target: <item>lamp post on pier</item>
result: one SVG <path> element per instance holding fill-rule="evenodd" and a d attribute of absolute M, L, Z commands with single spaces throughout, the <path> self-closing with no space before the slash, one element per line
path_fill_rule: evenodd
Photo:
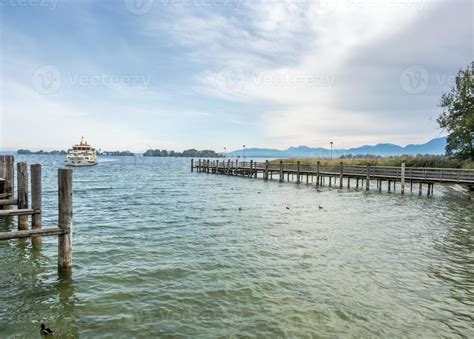
<path fill-rule="evenodd" d="M 330 157 L 332 160 L 333 155 L 332 157 L 333 147 L 333 141 L 330 142 L 331 149 L 330 153 Z"/>

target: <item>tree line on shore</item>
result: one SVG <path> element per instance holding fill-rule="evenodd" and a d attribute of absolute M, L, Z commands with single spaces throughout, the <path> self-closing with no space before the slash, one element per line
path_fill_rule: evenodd
<path fill-rule="evenodd" d="M 156 149 L 149 149 L 142 155 L 148 157 L 202 157 L 211 158 L 222 157 L 222 155 L 217 153 L 212 150 L 201 150 L 201 151 L 194 149 L 189 149 L 182 152 L 178 152 L 171 150 L 171 151 Z"/>

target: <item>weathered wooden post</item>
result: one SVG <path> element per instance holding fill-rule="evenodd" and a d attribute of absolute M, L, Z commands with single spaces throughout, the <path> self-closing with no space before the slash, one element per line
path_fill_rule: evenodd
<path fill-rule="evenodd" d="M 342 190 L 343 187 L 343 162 L 340 162 L 340 185 L 339 185 Z"/>
<path fill-rule="evenodd" d="M 220 160 L 216 159 L 215 172 L 217 175 L 219 172 L 219 161 Z"/>
<path fill-rule="evenodd" d="M 300 184 L 300 161 L 297 161 L 297 178 L 296 183 L 299 184 Z"/>
<path fill-rule="evenodd" d="M 198 172 L 201 172 L 201 159 L 199 159 L 198 162 Z"/>
<path fill-rule="evenodd" d="M 319 187 L 320 185 L 320 161 L 317 161 L 316 178 L 316 187 Z"/>
<path fill-rule="evenodd" d="M 282 182 L 284 181 L 283 172 L 283 161 L 281 160 L 280 159 L 279 176 L 280 174 L 279 178 L 279 181 Z"/>
<path fill-rule="evenodd" d="M 194 159 L 191 159 L 191 172 L 193 172 L 194 168 Z"/>
<path fill-rule="evenodd" d="M 41 169 L 41 165 L 37 164 L 30 165 L 31 183 L 31 208 L 35 210 L 39 210 L 40 213 L 32 215 L 32 220 L 31 224 L 33 229 L 42 229 L 42 188 Z M 41 246 L 42 238 L 38 236 L 39 237 L 32 237 L 32 245 L 37 248 Z"/>
<path fill-rule="evenodd" d="M 255 162 L 254 165 L 254 170 L 255 168 L 254 173 L 254 177 L 257 178 L 258 177 L 257 162 Z"/>
<path fill-rule="evenodd" d="M 18 199 L 18 209 L 28 209 L 28 170 L 26 162 L 21 162 L 17 164 L 17 177 Z M 28 219 L 28 215 L 19 215 L 18 218 L 18 230 L 27 230 L 29 227 Z"/>
<path fill-rule="evenodd" d="M 12 156 L 6 156 L 5 159 L 5 176 L 4 189 L 5 193 L 7 196 L 7 198 L 14 198 L 14 157 Z M 11 206 L 5 206 L 4 209 L 10 209 L 13 207 Z"/>
<path fill-rule="evenodd" d="M 264 177 L 263 175 L 264 180 L 268 180 L 269 168 L 269 162 L 270 161 L 266 160 L 265 164 Z"/>
<path fill-rule="evenodd" d="M 401 194 L 404 194 L 405 192 L 405 163 L 402 163 L 401 166 Z"/>
<path fill-rule="evenodd" d="M 210 161 L 211 160 L 207 159 L 207 166 L 206 173 L 209 174 L 210 168 Z"/>
<path fill-rule="evenodd" d="M 58 226 L 66 232 L 58 236 L 58 269 L 70 269 L 72 266 L 72 238 L 73 224 L 72 220 L 73 214 L 73 204 L 72 195 L 73 191 L 72 182 L 72 169 L 58 169 L 58 203 L 59 209 L 58 213 L 59 219 Z"/>
<path fill-rule="evenodd" d="M 367 171 L 366 184 L 366 190 L 368 191 L 370 188 L 370 166 L 368 163 L 367 167 Z"/>
<path fill-rule="evenodd" d="M 226 170 L 228 176 L 230 173 L 230 159 L 228 159 L 227 164 L 227 172 Z"/>
<path fill-rule="evenodd" d="M 422 183 L 420 180 L 419 187 L 419 194 L 421 197 L 422 193 Z"/>
<path fill-rule="evenodd" d="M 250 166 L 249 177 L 252 177 L 253 175 L 253 160 L 250 160 Z"/>
<path fill-rule="evenodd" d="M 5 156 L 0 156 L 0 177 L 1 179 L 5 179 Z M 0 198 L 9 198 L 4 196 L 5 192 L 5 183 L 4 181 L 0 181 Z M 2 210 L 4 206 L 0 206 L 0 210 Z"/>

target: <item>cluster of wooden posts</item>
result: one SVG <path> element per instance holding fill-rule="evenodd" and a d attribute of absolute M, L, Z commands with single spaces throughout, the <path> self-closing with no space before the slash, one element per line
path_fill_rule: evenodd
<path fill-rule="evenodd" d="M 200 172 L 260 178 L 267 180 L 272 180 L 276 174 L 280 182 L 291 180 L 300 183 L 305 180 L 307 184 L 311 183 L 318 187 L 325 185 L 327 180 L 329 185 L 341 188 L 345 187 L 350 188 L 352 183 L 355 188 L 364 188 L 368 191 L 375 180 L 377 190 L 382 192 L 382 187 L 387 187 L 387 192 L 395 192 L 398 182 L 400 187 L 400 193 L 404 194 L 409 183 L 411 193 L 414 189 L 414 185 L 418 183 L 418 194 L 421 195 L 425 185 L 427 195 L 433 195 L 435 182 L 444 183 L 456 183 L 474 186 L 474 170 L 434 168 L 418 168 L 406 167 L 404 163 L 400 167 L 386 166 L 352 166 L 346 165 L 342 162 L 338 165 L 328 165 L 319 163 L 308 165 L 302 165 L 299 161 L 295 163 L 285 163 L 281 160 L 277 163 L 268 161 L 264 162 L 230 160 L 232 159 L 223 160 L 198 159 L 197 164 L 192 158 L 191 163 L 191 171 L 196 170 Z"/>
<path fill-rule="evenodd" d="M 13 156 L 0 156 L 0 218 L 7 218 L 18 217 L 18 231 L 0 232 L 0 240 L 7 240 L 23 238 L 31 238 L 33 247 L 40 248 L 42 244 L 42 236 L 58 236 L 58 269 L 68 269 L 72 267 L 72 217 L 73 213 L 72 204 L 72 169 L 58 169 L 58 227 L 48 228 L 43 228 L 42 221 L 43 210 L 42 205 L 42 169 L 40 164 L 32 164 L 29 171 L 26 163 L 20 162 L 16 164 L 17 193 L 15 198 L 14 181 L 15 169 Z M 28 187 L 31 183 L 31 193 Z M 31 228 L 29 221 L 31 215 Z"/>

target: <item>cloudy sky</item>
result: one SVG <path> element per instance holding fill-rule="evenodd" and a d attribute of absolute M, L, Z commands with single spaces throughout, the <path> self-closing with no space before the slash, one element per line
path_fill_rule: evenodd
<path fill-rule="evenodd" d="M 282 148 L 301 145 L 326 147 L 333 140 L 336 148 L 388 142 L 401 144 L 422 143 L 444 134 L 435 125 L 440 94 L 451 88 L 456 71 L 467 66 L 473 60 L 473 2 L 469 0 L 186 0 L 81 0 L 0 0 L 1 59 L 0 149 L 65 149 L 84 135 L 93 145 L 103 149 L 142 151 L 149 148 L 183 149 L 187 148 L 236 149 L 242 146 Z"/>

